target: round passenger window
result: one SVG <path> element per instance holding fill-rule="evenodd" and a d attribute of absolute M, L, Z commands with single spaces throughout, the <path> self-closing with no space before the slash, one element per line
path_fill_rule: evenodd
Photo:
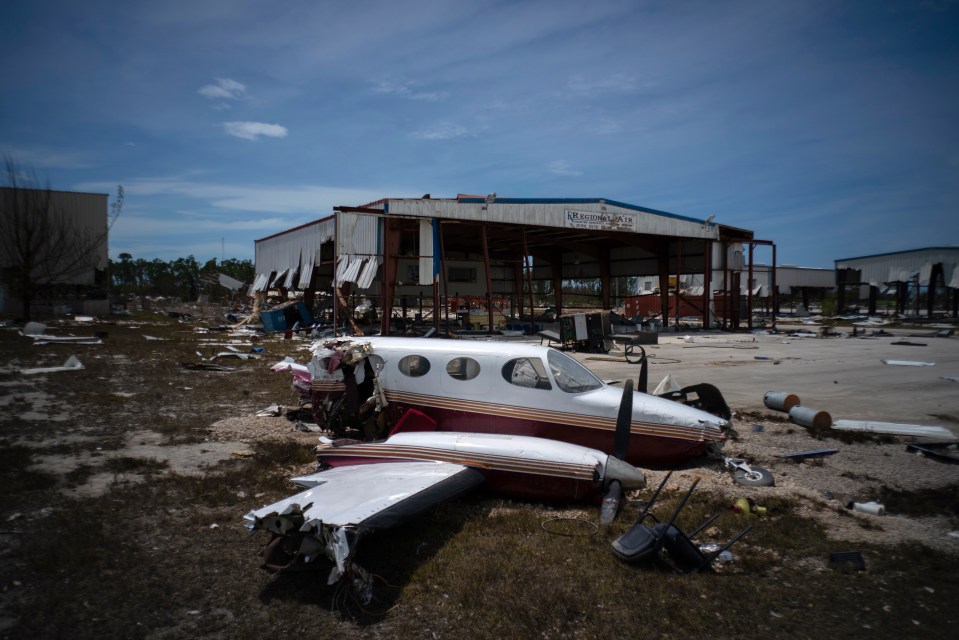
<path fill-rule="evenodd" d="M 480 372 L 480 363 L 473 359 L 468 357 L 458 357 L 449 361 L 446 368 L 449 376 L 455 379 L 464 381 L 474 379 Z"/>
<path fill-rule="evenodd" d="M 430 363 L 424 356 L 416 355 L 409 355 L 404 357 L 398 362 L 398 368 L 402 374 L 412 377 L 419 377 L 424 375 L 430 371 Z"/>

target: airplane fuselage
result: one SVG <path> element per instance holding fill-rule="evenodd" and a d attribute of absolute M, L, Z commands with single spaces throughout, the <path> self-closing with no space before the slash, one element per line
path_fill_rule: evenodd
<path fill-rule="evenodd" d="M 361 345 L 367 359 L 354 365 L 370 394 L 380 394 L 391 422 L 403 430 L 402 418 L 412 409 L 430 418 L 406 429 L 521 435 L 557 440 L 607 452 L 611 450 L 621 390 L 605 384 L 574 359 L 556 349 L 523 343 L 383 337 L 358 337 L 339 342 L 339 351 L 315 344 L 310 365 L 314 409 L 346 393 L 347 385 L 329 361 Z M 630 442 L 626 460 L 635 465 L 654 466 L 674 464 L 702 454 L 710 443 L 724 441 L 727 422 L 706 412 L 662 398 L 636 392 L 633 401 Z M 377 378 L 379 390 L 370 385 L 370 376 Z"/>

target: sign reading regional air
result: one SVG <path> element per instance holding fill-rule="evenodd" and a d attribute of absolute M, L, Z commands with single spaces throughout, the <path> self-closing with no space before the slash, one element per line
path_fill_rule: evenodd
<path fill-rule="evenodd" d="M 636 219 L 634 214 L 626 213 L 620 213 L 614 214 L 598 212 L 589 212 L 566 210 L 565 215 L 565 227 L 574 228 L 607 231 L 623 231 L 636 232 Z"/>

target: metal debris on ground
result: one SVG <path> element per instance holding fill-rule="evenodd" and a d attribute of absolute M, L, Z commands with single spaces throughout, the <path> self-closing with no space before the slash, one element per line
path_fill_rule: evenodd
<path fill-rule="evenodd" d="M 913 366 L 917 367 L 928 366 L 934 366 L 936 363 L 932 362 L 914 361 L 900 360 L 882 359 L 881 361 L 883 364 L 897 366 Z"/>
<path fill-rule="evenodd" d="M 863 513 L 880 516 L 885 514 L 885 509 L 883 505 L 874 501 L 867 502 L 854 502 L 852 505 L 852 510 Z"/>
<path fill-rule="evenodd" d="M 788 413 L 790 409 L 801 404 L 798 395 L 784 392 L 777 392 L 771 391 L 764 394 L 763 400 L 764 404 L 767 408 Z"/>
<path fill-rule="evenodd" d="M 75 355 L 71 355 L 62 366 L 21 369 L 19 373 L 26 375 L 30 375 L 64 371 L 77 370 L 85 368 L 80 361 Z"/>
<path fill-rule="evenodd" d="M 832 420 L 831 415 L 827 412 L 814 409 L 813 408 L 797 405 L 789 409 L 789 417 L 791 422 L 798 425 L 819 430 L 828 429 L 832 424 Z"/>
<path fill-rule="evenodd" d="M 182 367 L 188 370 L 203 371 L 230 372 L 235 371 L 236 367 L 231 367 L 210 363 L 203 362 L 199 363 L 181 363 Z"/>
<path fill-rule="evenodd" d="M 281 415 L 281 408 L 277 403 L 273 403 L 267 407 L 256 412 L 255 417 L 276 417 Z"/>
<path fill-rule="evenodd" d="M 924 347 L 927 346 L 927 343 L 918 343 L 905 340 L 899 340 L 901 341 L 891 342 L 890 345 L 901 346 L 920 346 Z"/>
<path fill-rule="evenodd" d="M 838 449 L 814 449 L 811 450 L 791 452 L 777 455 L 778 457 L 800 461 L 808 459 L 818 459 L 838 453 Z"/>
<path fill-rule="evenodd" d="M 955 441 L 945 442 L 911 443 L 906 446 L 907 451 L 917 453 L 938 461 L 950 464 L 959 464 L 959 444 Z"/>
<path fill-rule="evenodd" d="M 865 564 L 861 552 L 855 551 L 847 552 L 831 552 L 829 558 L 830 563 L 841 568 L 851 568 L 858 571 L 865 571 Z"/>
<path fill-rule="evenodd" d="M 296 428 L 300 431 L 305 432 L 321 432 L 323 429 L 314 423 L 307 423 L 298 420 L 295 424 Z"/>
<path fill-rule="evenodd" d="M 924 437 L 943 438 L 950 439 L 954 437 L 951 431 L 941 426 L 930 425 L 904 424 L 872 421 L 838 420 L 831 427 L 836 430 L 869 432 L 882 434 Z"/>

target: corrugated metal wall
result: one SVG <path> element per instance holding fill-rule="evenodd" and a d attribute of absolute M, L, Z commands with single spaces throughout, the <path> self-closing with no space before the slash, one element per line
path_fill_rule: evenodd
<path fill-rule="evenodd" d="M 615 216 L 625 221 L 634 233 L 656 235 L 679 236 L 691 238 L 718 239 L 718 228 L 714 225 L 679 217 L 642 211 L 636 211 L 606 203 L 559 202 L 539 203 L 533 202 L 520 204 L 507 202 L 465 203 L 447 199 L 390 199 L 388 203 L 390 214 L 506 223 L 568 228 L 576 228 L 572 213 L 588 213 Z"/>
<path fill-rule="evenodd" d="M 272 237 L 257 241 L 255 245 L 255 268 L 257 276 L 252 290 L 263 290 L 271 283 L 266 280 L 270 273 L 275 272 L 283 276 L 283 285 L 288 281 L 301 287 L 307 286 L 313 267 L 319 260 L 321 244 L 333 241 L 336 227 L 335 219 L 330 217 Z"/>

